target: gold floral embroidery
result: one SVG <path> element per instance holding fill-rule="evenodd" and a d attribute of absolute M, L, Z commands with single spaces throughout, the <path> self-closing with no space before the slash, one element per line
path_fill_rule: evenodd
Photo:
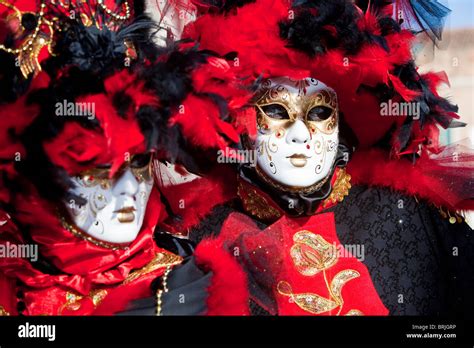
<path fill-rule="evenodd" d="M 142 268 L 134 271 L 130 273 L 126 279 L 124 280 L 123 284 L 127 284 L 135 280 L 144 275 L 154 271 L 160 268 L 176 265 L 181 263 L 183 259 L 182 257 L 171 253 L 166 252 L 162 252 L 157 254 L 153 260 L 148 264 Z"/>
<path fill-rule="evenodd" d="M 298 232 L 293 236 L 293 240 L 295 243 L 290 250 L 290 254 L 299 273 L 305 276 L 313 276 L 322 271 L 331 267 L 337 263 L 337 250 L 335 245 L 327 242 L 324 238 L 309 231 L 304 230 Z"/>
<path fill-rule="evenodd" d="M 0 316 L 10 316 L 10 313 L 6 310 L 5 309 L 3 306 L 0 306 Z"/>
<path fill-rule="evenodd" d="M 336 180 L 333 186 L 331 193 L 328 198 L 323 201 L 322 205 L 325 207 L 329 205 L 329 204 L 333 204 L 338 202 L 342 202 L 349 193 L 351 186 L 351 182 L 350 184 L 351 177 L 344 168 L 338 170 Z"/>
<path fill-rule="evenodd" d="M 289 251 L 297 271 L 304 276 L 315 276 L 321 272 L 325 282 L 330 298 L 326 298 L 317 294 L 307 292 L 307 293 L 294 294 L 291 285 L 285 281 L 280 281 L 277 285 L 277 291 L 282 295 L 290 297 L 294 303 L 304 310 L 314 314 L 321 314 L 339 308 L 336 315 L 340 315 L 344 302 L 342 295 L 342 289 L 346 283 L 360 276 L 360 273 L 351 269 L 343 270 L 337 273 L 329 283 L 327 276 L 326 271 L 337 263 L 338 259 L 336 245 L 328 242 L 320 235 L 315 234 L 307 230 L 303 230 L 296 233 L 293 237 L 294 244 Z M 362 311 L 352 309 L 345 315 L 363 315 Z"/>

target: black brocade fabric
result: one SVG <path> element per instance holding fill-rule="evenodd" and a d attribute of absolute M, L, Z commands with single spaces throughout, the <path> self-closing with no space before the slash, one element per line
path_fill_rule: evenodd
<path fill-rule="evenodd" d="M 250 300 L 249 303 L 250 310 L 250 314 L 253 316 L 270 316 L 272 315 L 268 312 L 262 307 L 252 300 Z"/>
<path fill-rule="evenodd" d="M 364 246 L 365 252 L 364 264 L 368 267 L 375 287 L 391 315 L 469 315 L 474 309 L 474 305 L 472 295 L 474 291 L 474 234 L 466 223 L 451 225 L 448 220 L 441 218 L 437 209 L 422 202 L 418 203 L 415 199 L 386 189 L 361 187 L 352 187 L 349 195 L 342 203 L 331 209 L 335 214 L 337 234 L 343 245 L 356 244 Z"/>
<path fill-rule="evenodd" d="M 437 209 L 427 204 L 388 189 L 360 186 L 354 186 L 343 202 L 328 211 L 334 211 L 338 237 L 343 245 L 357 244 L 364 247 L 364 263 L 369 269 L 375 288 L 391 315 L 457 315 L 466 316 L 474 311 L 474 233 L 466 223 L 452 225 L 441 217 Z M 230 213 L 242 209 L 234 202 L 229 205 L 219 206 L 191 232 L 190 238 L 197 243 L 204 238 L 218 234 L 224 221 Z M 255 315 L 264 315 L 268 313 L 251 301 L 251 312 Z"/>

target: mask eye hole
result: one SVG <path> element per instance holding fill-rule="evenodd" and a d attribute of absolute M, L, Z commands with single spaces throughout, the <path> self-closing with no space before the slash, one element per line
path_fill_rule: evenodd
<path fill-rule="evenodd" d="M 149 181 L 152 179 L 151 168 L 151 158 L 152 158 L 151 154 L 146 154 L 144 155 L 135 155 L 132 159 L 131 164 L 130 162 L 130 167 L 138 182 Z"/>
<path fill-rule="evenodd" d="M 312 108 L 309 112 L 307 116 L 308 121 L 323 121 L 329 118 L 333 113 L 333 109 L 330 108 L 325 106 L 317 106 Z"/>
<path fill-rule="evenodd" d="M 130 167 L 132 168 L 136 168 L 140 169 L 149 165 L 151 158 L 151 154 L 140 154 L 132 157 L 132 159 L 130 163 Z"/>
<path fill-rule="evenodd" d="M 277 104 L 270 104 L 261 107 L 262 110 L 268 117 L 279 120 L 286 120 L 290 118 L 288 112 L 284 106 Z"/>

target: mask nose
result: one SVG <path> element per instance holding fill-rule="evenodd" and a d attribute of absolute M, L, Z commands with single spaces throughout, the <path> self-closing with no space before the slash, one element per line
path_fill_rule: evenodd
<path fill-rule="evenodd" d="M 134 196 L 138 191 L 139 184 L 135 177 L 132 173 L 130 169 L 127 169 L 117 180 L 112 191 L 114 195 L 123 195 Z"/>
<path fill-rule="evenodd" d="M 296 122 L 288 129 L 288 133 L 286 139 L 287 143 L 290 144 L 302 144 L 309 143 L 311 136 L 309 131 L 306 125 L 300 120 L 296 120 Z"/>

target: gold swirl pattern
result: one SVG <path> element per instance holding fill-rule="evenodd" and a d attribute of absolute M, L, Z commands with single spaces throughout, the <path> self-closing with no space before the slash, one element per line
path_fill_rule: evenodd
<path fill-rule="evenodd" d="M 316 314 L 321 314 L 330 311 L 334 309 L 338 306 L 336 302 L 313 293 L 309 293 L 293 294 L 290 284 L 284 281 L 279 281 L 277 288 L 279 293 L 283 295 L 288 296 L 301 308 L 311 313 Z"/>

